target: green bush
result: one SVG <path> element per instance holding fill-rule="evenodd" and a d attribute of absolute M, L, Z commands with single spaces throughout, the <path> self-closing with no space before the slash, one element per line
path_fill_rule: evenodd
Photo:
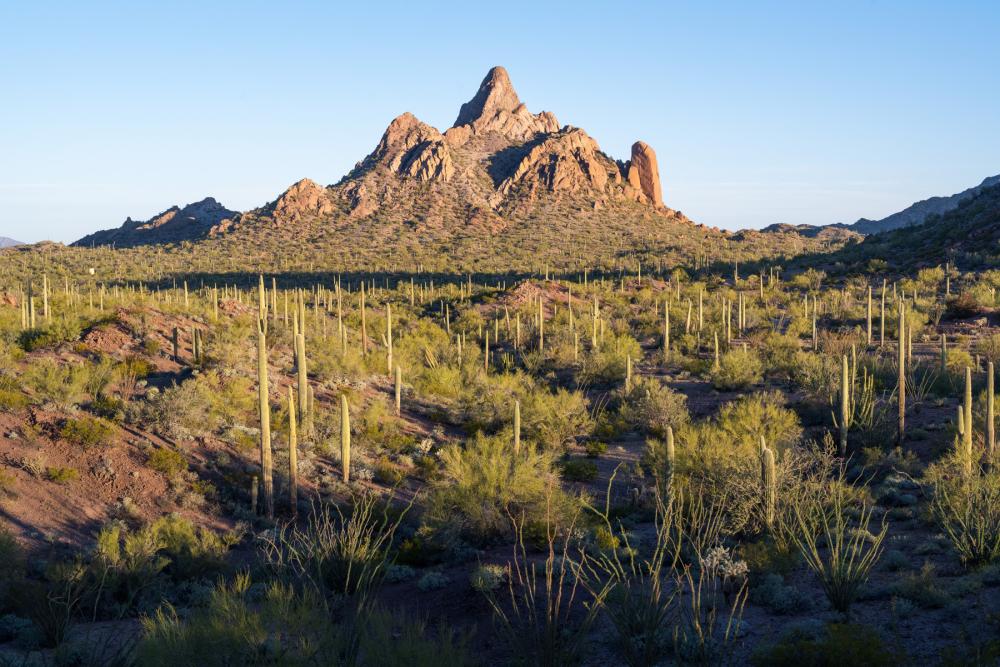
<path fill-rule="evenodd" d="M 717 389 L 730 391 L 745 389 L 762 381 L 763 377 L 763 363 L 756 353 L 748 349 L 741 348 L 727 352 L 721 356 L 719 367 L 712 372 L 711 379 L 713 386 Z"/>
<path fill-rule="evenodd" d="M 77 479 L 79 475 L 78 471 L 74 468 L 70 467 L 50 467 L 46 469 L 46 477 L 48 480 L 58 484 L 64 485 Z"/>
<path fill-rule="evenodd" d="M 638 377 L 633 379 L 631 389 L 622 392 L 620 414 L 626 423 L 647 433 L 659 436 L 663 436 L 669 426 L 676 430 L 690 420 L 686 405 L 687 397 L 672 390 L 655 378 Z"/>
<path fill-rule="evenodd" d="M 504 438 L 483 436 L 479 434 L 461 446 L 451 445 L 440 452 L 442 464 L 441 478 L 433 485 L 425 517 L 438 534 L 448 538 L 461 536 L 479 543 L 487 542 L 510 535 L 511 524 L 508 512 L 524 512 L 529 522 L 539 520 L 545 515 L 546 489 L 553 484 L 553 455 L 525 446 L 517 457 L 513 456 L 512 444 Z M 556 486 L 554 511 L 558 512 L 571 501 Z"/>
<path fill-rule="evenodd" d="M 596 479 L 598 472 L 597 465 L 590 460 L 577 458 L 564 461 L 560 465 L 560 469 L 562 478 L 568 481 L 577 482 L 589 482 Z"/>
<path fill-rule="evenodd" d="M 86 447 L 109 444 L 115 429 L 109 422 L 99 418 L 86 416 L 79 418 L 71 418 L 66 421 L 60 431 L 60 436 L 67 441 Z"/>
<path fill-rule="evenodd" d="M 149 467 L 165 475 L 169 478 L 172 478 L 187 470 L 188 464 L 184 457 L 180 452 L 170 449 L 163 448 L 154 450 L 150 453 L 147 463 Z"/>
<path fill-rule="evenodd" d="M 867 667 L 889 667 L 905 664 L 904 658 L 896 651 L 888 647 L 875 629 L 867 625 L 831 624 L 815 638 L 801 633 L 795 633 L 777 644 L 760 649 L 753 654 L 752 663 L 760 667 L 840 667 L 848 665 L 863 665 Z"/>

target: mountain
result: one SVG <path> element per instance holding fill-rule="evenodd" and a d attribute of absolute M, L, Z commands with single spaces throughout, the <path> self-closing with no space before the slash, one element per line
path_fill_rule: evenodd
<path fill-rule="evenodd" d="M 415 229 L 435 228 L 459 232 L 469 227 L 495 233 L 509 226 L 512 222 L 553 203 L 571 204 L 577 216 L 604 209 L 651 216 L 661 223 L 688 222 L 683 215 L 665 206 L 656 153 L 646 142 L 635 141 L 628 161 L 610 158 L 583 129 L 561 125 L 552 112 L 531 113 L 518 96 L 504 67 L 491 68 L 471 100 L 461 105 L 455 124 L 442 132 L 406 112 L 391 121 L 375 148 L 335 185 L 324 187 L 308 179 L 300 180 L 268 204 L 242 214 L 227 209 L 211 198 L 181 208 L 173 207 L 145 222 L 127 220 L 120 228 L 97 232 L 75 242 L 77 246 L 103 245 L 130 246 L 217 237 L 247 227 L 269 226 L 276 229 L 320 219 L 333 228 L 361 219 L 389 224 L 402 220 Z"/>
<path fill-rule="evenodd" d="M 907 226 L 866 237 L 862 243 L 846 247 L 828 258 L 829 262 L 840 264 L 846 268 L 860 268 L 872 260 L 887 260 L 891 269 L 900 270 L 916 267 L 934 266 L 950 261 L 965 270 L 988 267 L 993 269 L 1000 264 L 1000 181 L 992 185 L 976 188 L 974 193 L 959 201 L 957 205 L 942 214 L 932 213 L 920 224 Z"/>
<path fill-rule="evenodd" d="M 7 237 L 0 237 L 0 248 L 12 247 L 20 245 L 25 245 L 21 242 Z"/>
<path fill-rule="evenodd" d="M 87 247 L 98 245 L 114 245 L 118 247 L 128 247 L 152 243 L 168 243 L 199 238 L 208 234 L 214 229 L 220 229 L 238 219 L 239 212 L 228 210 L 211 196 L 200 201 L 186 205 L 182 208 L 175 205 L 145 221 L 134 221 L 130 217 L 118 228 L 95 232 L 78 240 L 71 245 Z"/>
<path fill-rule="evenodd" d="M 985 178 L 981 184 L 950 196 L 937 196 L 917 202 L 898 212 L 879 220 L 871 220 L 863 218 L 845 227 L 862 234 L 871 235 L 922 223 L 929 215 L 941 215 L 958 207 L 961 202 L 976 195 L 984 189 L 1000 183 L 1000 175 Z"/>

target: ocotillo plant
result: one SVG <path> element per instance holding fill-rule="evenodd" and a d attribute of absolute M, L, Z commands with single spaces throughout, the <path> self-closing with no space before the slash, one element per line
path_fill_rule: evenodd
<path fill-rule="evenodd" d="M 294 517 L 297 513 L 298 477 L 297 454 L 298 443 L 295 402 L 292 388 L 289 386 L 288 394 L 289 438 L 289 503 L 291 512 Z"/>
<path fill-rule="evenodd" d="M 341 394 L 341 459 L 344 483 L 349 483 L 350 479 L 351 439 L 350 420 L 348 400 L 346 394 Z"/>

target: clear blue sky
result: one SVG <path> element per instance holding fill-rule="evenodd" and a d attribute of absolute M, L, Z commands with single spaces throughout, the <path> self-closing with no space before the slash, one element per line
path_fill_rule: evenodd
<path fill-rule="evenodd" d="M 823 223 L 884 216 L 928 195 L 954 193 L 1000 171 L 1000 1 L 981 1 L 520 3 L 506 0 L 494 3 L 264 2 L 56 2 L 0 2 L 0 237 L 65 240 L 210 195 L 241 211 L 263 204 L 301 176 L 333 184 L 373 148 L 390 119 L 406 110 L 438 128 L 449 127 L 490 66 L 505 65 L 523 101 L 534 111 L 551 109 L 561 122 L 584 127 L 611 156 L 626 158 L 632 141 L 642 138 L 658 151 L 666 202 L 700 222 L 732 229 L 778 223 Z"/>

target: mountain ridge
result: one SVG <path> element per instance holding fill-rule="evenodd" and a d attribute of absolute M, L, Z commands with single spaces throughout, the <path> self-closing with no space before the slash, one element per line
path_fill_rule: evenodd
<path fill-rule="evenodd" d="M 103 245 L 129 246 L 192 241 L 229 234 L 247 225 L 271 224 L 281 227 L 317 218 L 336 228 L 356 219 L 406 216 L 425 209 L 435 225 L 449 227 L 457 234 L 473 229 L 496 234 L 546 200 L 574 202 L 577 217 L 584 218 L 587 211 L 623 208 L 637 204 L 665 223 L 690 223 L 683 214 L 665 206 L 656 151 L 642 140 L 634 143 L 628 160 L 617 160 L 604 153 L 597 142 L 581 128 L 560 125 L 552 111 L 531 112 L 518 96 L 505 69 L 498 66 L 491 68 L 471 99 L 461 105 L 454 125 L 443 132 L 405 111 L 391 121 L 374 149 L 334 185 L 322 186 L 309 179 L 300 179 L 272 201 L 246 212 L 230 211 L 210 197 L 183 207 L 174 206 L 148 220 L 136 222 L 129 217 L 121 227 L 92 233 L 71 244 L 78 246 Z"/>

